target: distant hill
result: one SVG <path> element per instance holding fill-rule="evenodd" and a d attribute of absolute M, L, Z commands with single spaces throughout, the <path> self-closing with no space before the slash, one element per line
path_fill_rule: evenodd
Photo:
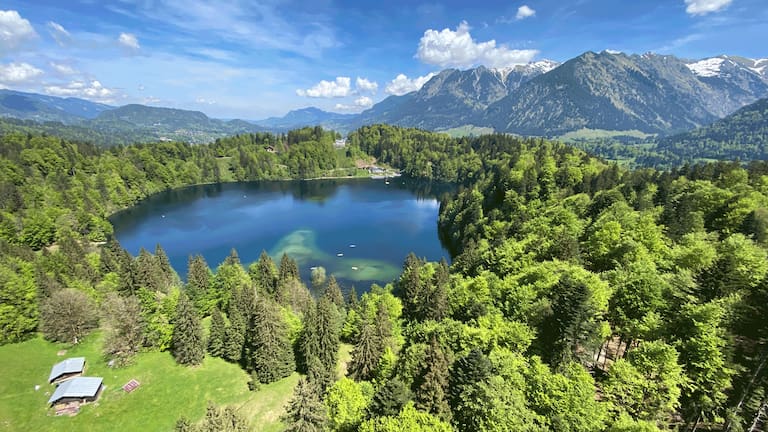
<path fill-rule="evenodd" d="M 660 140 L 657 146 L 657 151 L 668 152 L 685 159 L 723 159 L 764 160 L 768 159 L 768 97 L 742 108 L 730 115 L 707 126 Z"/>
<path fill-rule="evenodd" d="M 284 132 L 306 126 L 313 126 L 320 125 L 326 128 L 344 132 L 348 132 L 358 116 L 354 114 L 343 114 L 324 111 L 314 107 L 300 109 L 291 111 L 282 117 L 271 117 L 263 120 L 253 121 L 254 124 L 268 130 L 275 132 Z"/>
<path fill-rule="evenodd" d="M 176 140 L 194 143 L 203 143 L 212 141 L 218 138 L 236 134 L 260 131 L 264 129 L 242 120 L 233 120 L 227 121 L 210 118 L 202 112 L 132 104 L 101 112 L 94 120 L 84 121 L 82 124 L 100 131 L 113 131 L 120 132 L 139 131 L 150 140 Z"/>
<path fill-rule="evenodd" d="M 101 112 L 114 108 L 107 105 L 76 98 L 63 98 L 3 89 L 0 89 L 0 116 L 39 121 L 56 121 L 68 124 L 73 124 L 85 119 L 91 119 L 97 117 Z"/>

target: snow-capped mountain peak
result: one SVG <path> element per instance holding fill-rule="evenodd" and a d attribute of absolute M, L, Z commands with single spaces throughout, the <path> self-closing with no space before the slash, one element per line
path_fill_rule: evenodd
<path fill-rule="evenodd" d="M 726 60 L 720 57 L 714 57 L 687 64 L 685 65 L 696 75 L 702 77 L 714 77 L 719 76 L 721 67 Z"/>
<path fill-rule="evenodd" d="M 545 59 L 522 65 L 518 65 L 492 69 L 496 73 L 499 75 L 501 80 L 505 81 L 507 76 L 513 71 L 524 75 L 537 75 L 546 73 L 559 66 L 560 63 L 552 60 Z"/>
<path fill-rule="evenodd" d="M 765 75 L 766 71 L 768 67 L 768 59 L 756 59 L 752 61 L 754 62 L 753 67 L 750 67 L 749 69 L 760 75 Z"/>

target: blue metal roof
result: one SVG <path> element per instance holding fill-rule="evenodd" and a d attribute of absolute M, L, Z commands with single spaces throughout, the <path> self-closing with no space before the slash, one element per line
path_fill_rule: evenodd
<path fill-rule="evenodd" d="M 82 372 L 84 368 L 85 361 L 85 357 L 76 357 L 67 359 L 54 365 L 49 376 L 49 382 L 51 382 L 57 378 L 62 375 L 73 373 Z"/>
<path fill-rule="evenodd" d="M 58 386 L 47 403 L 51 404 L 63 398 L 79 398 L 94 397 L 98 392 L 102 384 L 102 377 L 77 377 L 75 378 L 64 382 Z"/>

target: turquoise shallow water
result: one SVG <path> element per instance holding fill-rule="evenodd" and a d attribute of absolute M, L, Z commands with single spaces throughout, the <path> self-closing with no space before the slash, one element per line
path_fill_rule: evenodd
<path fill-rule="evenodd" d="M 419 256 L 435 261 L 448 256 L 438 237 L 437 220 L 439 207 L 438 194 L 447 192 L 446 188 L 394 178 L 387 185 L 383 180 L 353 179 L 276 182 L 253 182 L 195 186 L 161 193 L 111 218 L 116 237 L 129 252 L 136 255 L 141 247 L 153 251 L 156 244 L 161 244 L 177 272 L 184 278 L 186 274 L 188 256 L 201 253 L 213 269 L 235 248 L 244 264 L 257 260 L 262 250 L 266 250 L 277 262 L 284 251 L 298 261 L 303 279 L 308 280 L 311 266 L 324 266 L 328 274 L 334 274 L 346 288 L 353 285 L 360 291 L 366 291 L 373 282 L 383 284 L 397 277 L 407 254 L 412 251 Z"/>

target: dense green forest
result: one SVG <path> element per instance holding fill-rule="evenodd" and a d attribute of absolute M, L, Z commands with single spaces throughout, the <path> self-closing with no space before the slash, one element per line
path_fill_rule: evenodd
<path fill-rule="evenodd" d="M 197 365 L 205 355 L 221 357 L 251 373 L 253 390 L 298 370 L 304 375 L 282 417 L 288 431 L 564 431 L 745 430 L 768 395 L 765 365 L 768 352 L 768 163 L 717 163 L 684 167 L 670 171 L 626 170 L 559 143 L 499 135 L 464 138 L 388 126 L 368 126 L 350 134 L 346 150 L 333 150 L 334 134 L 312 127 L 282 135 L 248 134 L 198 146 L 176 143 L 123 146 L 107 149 L 32 133 L 8 133 L 2 136 L 0 167 L 0 343 L 14 343 L 40 332 L 50 340 L 75 343 L 98 326 L 106 332 L 104 355 L 126 365 L 139 350 L 168 350 L 180 364 Z M 112 239 L 108 215 L 160 190 L 201 182 L 313 177 L 352 165 L 356 158 L 374 157 L 412 177 L 456 183 L 460 190 L 440 205 L 439 232 L 451 249 L 453 264 L 426 262 L 413 254 L 404 258 L 403 272 L 394 283 L 372 287 L 359 297 L 318 271 L 308 285 L 299 279 L 296 263 L 287 255 L 275 262 L 265 253 L 255 263 L 241 263 L 235 251 L 213 271 L 202 257 L 191 257 L 185 284 L 171 268 L 161 246 L 133 257 Z M 340 342 L 355 345 L 344 379 L 334 375 Z M 227 410 L 210 409 L 211 418 L 225 417 L 232 430 L 244 430 L 243 421 Z M 209 418 L 199 425 L 180 418 L 176 430 L 219 430 Z M 203 332 L 201 318 L 210 316 L 210 331 Z"/>

